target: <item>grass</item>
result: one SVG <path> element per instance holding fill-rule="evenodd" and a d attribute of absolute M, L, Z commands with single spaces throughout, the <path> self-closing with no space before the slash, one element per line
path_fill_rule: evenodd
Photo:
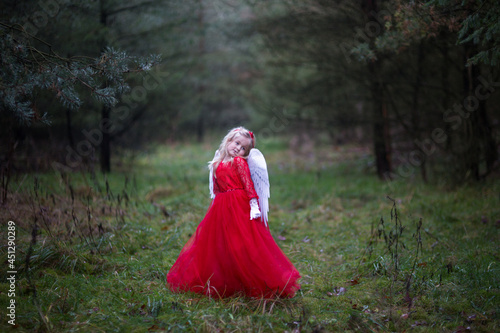
<path fill-rule="evenodd" d="M 161 146 L 136 158 L 132 167 L 121 165 L 119 171 L 107 176 L 78 173 L 61 175 L 56 173 L 20 176 L 12 180 L 9 202 L 2 208 L 0 238 L 7 240 L 7 220 L 16 222 L 16 331 L 46 331 L 138 332 L 155 331 L 394 331 L 457 332 L 461 331 L 498 332 L 499 280 L 498 228 L 500 223 L 500 180 L 452 189 L 411 180 L 388 183 L 374 178 L 371 157 L 364 149 L 345 147 L 335 150 L 327 146 L 303 155 L 293 155 L 281 141 L 270 141 L 260 146 L 267 159 L 271 180 L 270 225 L 273 236 L 302 274 L 302 288 L 294 299 L 251 299 L 245 298 L 215 299 L 193 294 L 173 294 L 165 286 L 166 274 L 186 241 L 203 217 L 209 204 L 207 162 L 216 146 L 184 145 Z M 1 271 L 0 306 L 5 310 L 10 300 L 7 279 L 7 246 L 2 246 L 0 255 L 5 268 Z M 7 331 L 11 328 L 3 315 L 0 330 Z"/>

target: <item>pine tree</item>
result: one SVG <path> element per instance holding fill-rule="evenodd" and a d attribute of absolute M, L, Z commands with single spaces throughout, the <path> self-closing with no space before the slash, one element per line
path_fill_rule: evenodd
<path fill-rule="evenodd" d="M 51 45 L 25 31 L 22 26 L 5 24 L 0 22 L 0 106 L 3 116 L 11 116 L 24 125 L 28 125 L 34 122 L 40 122 L 49 123 L 49 118 L 47 112 L 41 113 L 36 108 L 36 95 L 40 90 L 51 92 L 61 104 L 71 109 L 79 109 L 82 105 L 81 91 L 87 91 L 93 98 L 107 106 L 111 107 L 116 104 L 121 94 L 125 93 L 129 88 L 125 78 L 127 73 L 150 70 L 154 66 L 159 63 L 160 59 L 159 55 L 152 55 L 148 57 L 138 57 L 129 55 L 125 52 L 110 48 L 106 48 L 100 57 L 95 58 L 74 56 L 69 58 L 59 56 L 53 49 Z"/>

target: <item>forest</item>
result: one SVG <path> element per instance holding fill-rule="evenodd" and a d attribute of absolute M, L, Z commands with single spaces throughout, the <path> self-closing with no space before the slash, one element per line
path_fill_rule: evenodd
<path fill-rule="evenodd" d="M 500 2 L 492 0 L 337 0 L 132 0 L 127 2 L 112 0 L 4 0 L 0 5 L 0 258 L 3 265 L 0 275 L 1 330 L 26 332 L 263 331 L 314 332 L 347 331 L 493 332 L 499 330 L 500 126 Z M 234 297 L 221 299 L 190 293 L 172 293 L 166 285 L 166 274 L 210 206 L 207 166 L 225 133 L 237 126 L 244 126 L 255 133 L 257 147 L 266 156 L 271 186 L 269 226 L 273 238 L 301 273 L 301 290 L 291 299 Z"/>

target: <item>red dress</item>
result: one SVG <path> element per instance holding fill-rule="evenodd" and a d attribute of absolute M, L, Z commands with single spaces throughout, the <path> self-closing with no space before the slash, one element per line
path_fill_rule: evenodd
<path fill-rule="evenodd" d="M 182 250 L 178 258 L 167 275 L 167 283 L 173 292 L 189 291 L 210 295 L 216 297 L 226 297 L 236 294 L 242 294 L 252 297 L 293 297 L 300 286 L 297 281 L 300 277 L 299 273 L 275 242 L 269 231 L 260 220 L 250 220 L 250 209 L 249 200 L 257 197 L 246 160 L 240 157 L 235 157 L 233 162 L 220 163 L 217 168 L 214 183 L 215 197 L 206 215 Z"/>

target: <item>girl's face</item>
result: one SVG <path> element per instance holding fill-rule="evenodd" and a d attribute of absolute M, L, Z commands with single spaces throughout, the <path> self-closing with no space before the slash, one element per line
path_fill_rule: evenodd
<path fill-rule="evenodd" d="M 245 156 L 250 146 L 250 139 L 244 137 L 239 134 L 238 134 L 232 139 L 234 140 L 230 141 L 227 147 L 227 151 L 230 156 L 234 158 L 234 157 L 239 156 Z"/>

